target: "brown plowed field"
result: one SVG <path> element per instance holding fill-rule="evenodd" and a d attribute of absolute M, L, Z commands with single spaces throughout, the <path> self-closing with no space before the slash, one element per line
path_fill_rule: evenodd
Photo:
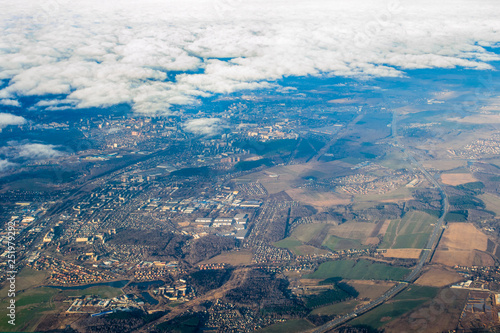
<path fill-rule="evenodd" d="M 472 224 L 468 223 L 450 223 L 444 233 L 434 256 L 433 263 L 440 263 L 448 266 L 461 265 L 465 266 L 482 265 L 489 266 L 495 263 L 494 259 L 486 252 L 489 238 Z"/>

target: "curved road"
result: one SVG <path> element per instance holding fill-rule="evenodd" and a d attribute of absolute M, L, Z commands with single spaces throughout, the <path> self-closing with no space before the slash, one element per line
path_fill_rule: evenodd
<path fill-rule="evenodd" d="M 311 331 L 314 333 L 321 333 L 326 332 L 355 318 L 359 315 L 369 311 L 390 299 L 403 290 L 419 276 L 425 264 L 432 258 L 432 254 L 435 250 L 440 236 L 443 231 L 445 217 L 449 209 L 449 202 L 446 193 L 441 185 L 410 153 L 407 149 L 402 148 L 402 152 L 406 155 L 411 164 L 415 165 L 424 175 L 430 183 L 440 190 L 443 200 L 443 207 L 442 214 L 438 220 L 430 237 L 425 248 L 423 250 L 417 265 L 413 269 L 411 273 L 401 282 L 386 292 L 380 297 L 344 316 L 331 321 Z M 398 148 L 396 125 L 396 116 L 393 112 L 392 130 L 392 134 L 394 141 L 394 146 Z"/>

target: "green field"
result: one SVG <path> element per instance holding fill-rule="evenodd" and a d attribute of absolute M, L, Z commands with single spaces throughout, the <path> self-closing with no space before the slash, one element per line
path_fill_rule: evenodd
<path fill-rule="evenodd" d="M 334 304 L 314 309 L 311 313 L 313 315 L 341 315 L 346 314 L 354 310 L 355 308 L 360 302 L 355 300 L 349 300 L 351 301 L 347 301 Z"/>
<path fill-rule="evenodd" d="M 289 249 L 297 255 L 301 255 L 303 254 L 298 247 L 308 242 L 320 232 L 324 229 L 327 224 L 319 223 L 314 223 L 308 224 L 299 225 L 293 232 L 291 236 L 279 241 L 272 244 L 277 247 Z"/>
<path fill-rule="evenodd" d="M 404 248 L 424 248 L 430 235 L 432 232 L 433 228 L 432 224 L 437 222 L 437 218 L 429 214 L 419 211 L 410 211 L 404 215 L 402 219 L 392 220 L 381 243 L 380 248 L 384 249 L 391 248 L 395 249 Z"/>
<path fill-rule="evenodd" d="M 344 250 L 351 249 L 364 249 L 369 247 L 364 245 L 358 240 L 354 239 L 343 238 L 332 235 L 331 235 L 324 241 L 322 245 L 323 245 L 334 251 Z"/>
<path fill-rule="evenodd" d="M 282 323 L 278 323 L 257 331 L 259 333 L 290 333 L 303 332 L 310 329 L 316 327 L 308 321 L 304 319 L 293 319 Z"/>
<path fill-rule="evenodd" d="M 16 325 L 14 327 L 7 322 L 9 318 L 5 316 L 0 319 L 0 332 L 31 331 L 35 329 L 39 321 L 43 316 L 51 311 L 65 308 L 68 304 L 60 302 L 70 296 L 93 295 L 99 295 L 104 298 L 110 298 L 123 294 L 120 289 L 107 286 L 101 286 L 93 287 L 81 290 L 68 290 L 62 291 L 58 289 L 46 287 L 36 287 L 43 281 L 46 276 L 46 272 L 33 270 L 25 267 L 16 277 L 17 289 L 15 300 L 16 300 Z M 6 309 L 10 300 L 7 296 L 7 291 L 5 287 L 1 291 L 0 307 Z"/>
<path fill-rule="evenodd" d="M 439 290 L 438 288 L 422 286 L 417 286 L 413 285 L 409 287 L 404 291 L 393 298 L 393 300 L 412 300 L 426 298 L 434 298 L 437 294 Z"/>
<path fill-rule="evenodd" d="M 338 302 L 351 298 L 351 295 L 344 291 L 338 288 L 333 288 L 335 289 L 330 289 L 322 292 L 316 295 L 310 295 L 305 297 L 305 301 L 306 305 L 309 309 L 312 309 Z"/>
<path fill-rule="evenodd" d="M 51 310 L 55 308 L 54 304 L 51 301 L 54 295 L 58 294 L 58 290 L 47 288 L 38 288 L 36 289 L 31 289 L 25 292 L 17 293 L 15 298 L 16 300 L 16 326 L 8 325 L 8 317 L 4 316 L 0 321 L 0 331 L 10 332 L 17 331 L 28 331 L 34 328 L 34 327 L 43 314 L 43 313 Z M 0 307 L 4 309 L 8 306 L 9 299 L 5 298 L 0 303 Z"/>
<path fill-rule="evenodd" d="M 274 246 L 281 248 L 286 248 L 291 250 L 295 247 L 302 245 L 302 242 L 294 238 L 290 237 L 284 239 L 274 243 Z"/>
<path fill-rule="evenodd" d="M 325 279 L 333 277 L 339 277 L 344 279 L 361 280 L 368 280 L 372 279 L 377 280 L 400 280 L 411 271 L 405 268 L 395 267 L 380 263 L 376 263 L 366 260 L 360 260 L 357 262 L 353 260 L 341 260 L 339 261 L 330 261 L 321 264 L 315 272 L 304 277 L 304 278 L 321 279 Z"/>
<path fill-rule="evenodd" d="M 292 236 L 296 239 L 306 243 L 310 241 L 316 234 L 323 230 L 327 224 L 319 223 L 314 223 L 310 224 L 304 224 L 300 225 L 293 231 Z"/>
<path fill-rule="evenodd" d="M 366 325 L 376 329 L 381 327 L 391 321 L 420 306 L 436 296 L 438 292 L 439 288 L 426 287 L 410 286 L 407 290 L 398 295 L 392 300 L 357 318 L 349 324 L 353 326 L 360 325 Z"/>

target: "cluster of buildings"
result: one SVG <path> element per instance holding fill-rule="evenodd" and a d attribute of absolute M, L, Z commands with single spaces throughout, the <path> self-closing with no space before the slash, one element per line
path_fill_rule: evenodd
<path fill-rule="evenodd" d="M 253 260 L 257 263 L 274 263 L 288 261 L 292 260 L 294 257 L 292 253 L 288 249 L 280 248 L 268 245 L 264 243 L 262 243 L 255 247 L 254 250 Z"/>
<path fill-rule="evenodd" d="M 449 149 L 448 152 L 453 155 L 463 158 L 472 159 L 476 159 L 484 157 L 500 155 L 500 136 L 496 135 L 489 139 L 484 139 L 476 140 L 469 144 L 458 150 Z"/>
<path fill-rule="evenodd" d="M 89 314 L 93 317 L 109 314 L 118 311 L 129 311 L 133 309 L 140 309 L 144 306 L 144 301 L 136 296 L 131 294 L 123 295 L 109 299 L 99 297 L 94 295 L 71 297 L 72 300 L 69 307 L 66 311 L 68 313 L 80 313 Z"/>
<path fill-rule="evenodd" d="M 53 285 L 73 285 L 95 283 L 112 280 L 115 276 L 100 270 L 92 270 L 82 266 L 45 256 L 41 256 L 37 259 L 28 265 L 36 270 L 46 270 L 52 272 L 48 279 L 48 282 Z"/>
<path fill-rule="evenodd" d="M 395 171 L 392 176 L 376 177 L 358 174 L 353 176 L 348 176 L 346 180 L 341 180 L 345 185 L 336 186 L 336 191 L 356 195 L 363 195 L 373 193 L 383 194 L 391 191 L 411 182 L 413 178 L 412 174 Z"/>
<path fill-rule="evenodd" d="M 178 261 L 163 262 L 165 261 L 156 261 L 150 262 L 144 261 L 146 262 L 142 262 L 136 266 L 136 270 L 134 272 L 134 280 L 139 281 L 147 281 L 163 279 L 168 276 L 173 272 L 176 272 L 178 268 Z"/>
<path fill-rule="evenodd" d="M 467 300 L 460 316 L 458 327 L 465 331 L 472 331 L 472 329 L 482 329 L 487 330 L 497 325 L 500 319 L 500 304 L 499 297 L 500 295 L 492 293 L 488 291 L 471 291 L 468 296 Z"/>
<path fill-rule="evenodd" d="M 260 329 L 278 322 L 284 321 L 284 319 L 277 318 L 277 316 L 263 316 L 257 311 L 247 308 L 239 307 L 232 303 L 220 300 L 216 300 L 212 306 L 206 311 L 208 315 L 208 319 L 205 325 L 205 331 L 210 332 L 253 332 Z"/>
<path fill-rule="evenodd" d="M 186 281 L 182 279 L 178 279 L 173 283 L 169 285 L 162 286 L 154 290 L 153 294 L 163 297 L 169 301 L 173 302 L 177 302 L 181 301 L 183 302 L 188 301 L 196 297 L 196 294 L 193 288 L 189 285 L 188 285 Z"/>

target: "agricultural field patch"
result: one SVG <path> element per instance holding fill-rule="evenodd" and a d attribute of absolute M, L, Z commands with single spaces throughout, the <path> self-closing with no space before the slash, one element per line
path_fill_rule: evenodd
<path fill-rule="evenodd" d="M 395 285 L 395 283 L 387 281 L 365 280 L 343 280 L 347 283 L 356 289 L 359 293 L 358 298 L 363 299 L 375 299 L 380 296 Z"/>
<path fill-rule="evenodd" d="M 454 186 L 478 181 L 479 180 L 469 173 L 445 173 L 441 175 L 441 182 L 445 184 Z"/>
<path fill-rule="evenodd" d="M 348 300 L 350 301 L 346 301 L 317 308 L 313 310 L 310 314 L 315 315 L 325 315 L 329 316 L 334 315 L 342 315 L 350 312 L 353 311 L 360 302 L 356 300 Z"/>
<path fill-rule="evenodd" d="M 422 165 L 427 169 L 433 169 L 441 171 L 452 170 L 458 168 L 467 166 L 467 161 L 464 159 L 432 159 L 434 160 L 429 160 L 422 162 Z"/>
<path fill-rule="evenodd" d="M 440 263 L 448 266 L 461 265 L 465 266 L 482 265 L 487 266 L 494 265 L 494 260 L 487 252 L 488 240 L 488 236 L 483 233 L 472 224 L 468 223 L 450 223 L 444 232 L 433 259 L 433 263 Z"/>
<path fill-rule="evenodd" d="M 357 261 L 351 260 L 341 260 L 339 261 L 330 261 L 321 264 L 315 272 L 304 277 L 304 278 L 321 279 L 325 279 L 335 277 L 346 279 L 359 280 L 402 280 L 410 271 L 409 269 L 391 266 L 385 264 L 372 262 L 367 260 L 361 260 Z"/>
<path fill-rule="evenodd" d="M 463 280 L 462 276 L 454 271 L 445 267 L 438 267 L 431 267 L 425 270 L 423 274 L 416 280 L 415 284 L 418 285 L 434 287 L 443 287 L 457 282 Z"/>
<path fill-rule="evenodd" d="M 417 259 L 419 258 L 422 251 L 421 249 L 412 248 L 406 249 L 408 248 L 403 248 L 399 249 L 387 249 L 385 253 L 381 254 L 385 257 L 388 258 L 413 259 Z"/>
<path fill-rule="evenodd" d="M 425 304 L 392 321 L 383 327 L 385 333 L 397 333 L 404 332 L 413 333 L 422 332 L 423 329 L 428 331 L 441 332 L 445 332 L 454 331 L 459 321 L 468 292 L 467 290 L 453 289 L 446 288 L 439 291 L 437 296 Z"/>
<path fill-rule="evenodd" d="M 426 213 L 418 211 L 410 211 L 404 215 L 402 219 L 394 220 L 391 221 L 388 227 L 382 242 L 380 248 L 386 249 L 391 248 L 395 249 L 416 248 L 424 248 L 429 237 L 433 229 L 433 224 L 437 222 L 438 219 Z"/>
<path fill-rule="evenodd" d="M 333 251 L 338 251 L 352 249 L 363 249 L 368 248 L 368 247 L 362 244 L 359 240 L 355 239 L 351 239 L 338 237 L 333 235 L 330 235 L 323 243 L 322 245 L 327 247 Z"/>
<path fill-rule="evenodd" d="M 312 206 L 319 209 L 336 205 L 345 205 L 350 203 L 350 199 L 347 195 L 331 192 L 318 191 L 301 188 L 296 188 L 285 191 L 293 200 L 298 201 L 304 204 Z"/>
<path fill-rule="evenodd" d="M 486 209 L 495 213 L 497 218 L 500 218 L 500 197 L 496 195 L 488 193 L 485 193 L 478 196 L 478 198 L 484 202 L 486 206 Z"/>
<path fill-rule="evenodd" d="M 303 242 L 306 243 L 310 241 L 313 238 L 319 233 L 323 231 L 324 231 L 325 227 L 327 228 L 332 226 L 330 224 L 318 223 L 313 223 L 309 224 L 303 224 L 298 226 L 293 232 L 291 236 L 293 238 Z"/>
<path fill-rule="evenodd" d="M 377 225 L 375 223 L 361 222 L 348 222 L 338 225 L 331 226 L 329 230 L 329 234 L 342 238 L 351 239 L 356 239 L 362 241 L 366 240 L 370 235 L 371 237 L 372 232 Z"/>
<path fill-rule="evenodd" d="M 375 202 L 378 203 L 387 203 L 394 202 L 394 203 L 411 200 L 413 198 L 412 193 L 410 189 L 406 187 L 402 187 L 397 189 L 396 189 L 386 193 L 378 194 L 356 195 L 354 196 L 357 203 Z"/>
<path fill-rule="evenodd" d="M 409 288 L 389 301 L 369 312 L 353 320 L 350 325 L 354 326 L 359 325 L 365 325 L 375 329 L 379 328 L 429 301 L 436 296 L 439 289 L 435 288 L 414 286 L 410 286 Z"/>

